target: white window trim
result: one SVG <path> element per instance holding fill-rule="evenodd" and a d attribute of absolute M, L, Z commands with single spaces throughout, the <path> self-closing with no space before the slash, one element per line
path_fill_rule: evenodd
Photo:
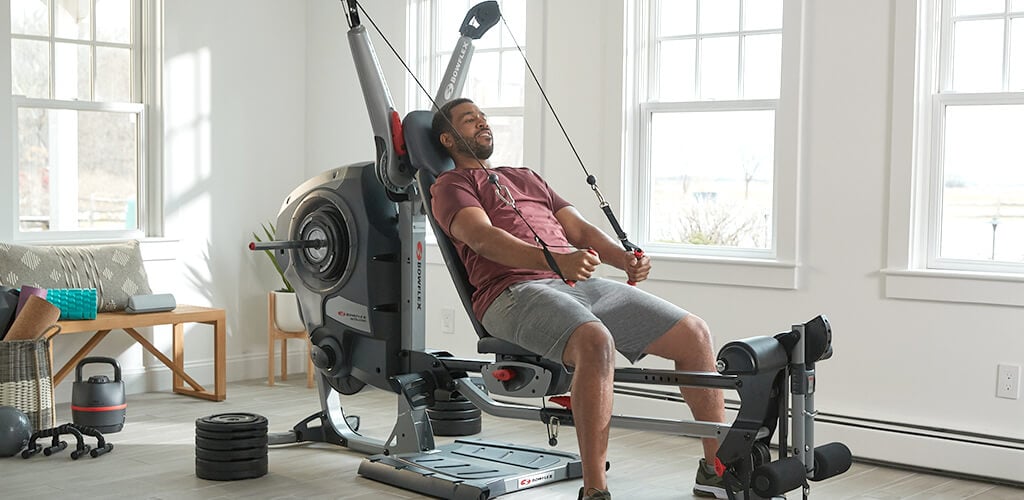
<path fill-rule="evenodd" d="M 10 174 L 13 195 L 10 204 L 12 216 L 10 240 L 26 243 L 89 242 L 159 237 L 163 233 L 162 117 L 163 0 L 138 0 L 137 5 L 141 22 L 133 26 L 134 36 L 140 41 L 141 49 L 136 51 L 134 64 L 141 65 L 141 81 L 135 81 L 133 91 L 140 96 L 142 103 L 136 104 L 130 103 L 120 104 L 85 101 L 63 101 L 55 99 L 36 99 L 12 95 L 11 114 L 12 132 Z M 141 228 L 134 230 L 66 231 L 21 232 L 18 218 L 20 213 L 17 163 L 18 154 L 18 110 L 23 107 L 88 111 L 106 111 L 135 113 L 138 118 L 138 218 Z"/>
<path fill-rule="evenodd" d="M 882 270 L 886 298 L 1017 306 L 1024 306 L 1024 294 L 1020 293 L 1024 275 L 993 270 L 929 269 L 929 242 L 934 241 L 935 233 L 928 222 L 929 210 L 935 210 L 932 192 L 932 169 L 925 167 L 936 152 L 930 139 L 932 124 L 931 113 L 937 111 L 930 106 L 918 106 L 918 96 L 930 91 L 931 73 L 937 70 L 937 58 L 926 44 L 939 39 L 934 1 L 921 0 L 913 2 L 896 2 L 894 9 L 894 28 L 893 83 L 888 245 L 886 268 Z M 952 99 L 970 99 L 969 95 Z"/>
<path fill-rule="evenodd" d="M 806 0 L 785 0 L 783 13 L 782 78 L 776 114 L 776 126 L 772 250 L 763 252 L 745 250 L 738 252 L 715 249 L 714 253 L 688 249 L 685 253 L 667 253 L 654 247 L 647 253 L 659 270 L 655 279 L 664 281 L 715 284 L 786 289 L 799 288 L 800 176 L 806 157 L 803 145 L 805 114 L 804 108 L 806 53 L 804 45 L 807 36 L 806 15 Z M 623 172 L 623 207 L 633 207 L 623 212 L 632 227 L 642 227 L 639 202 L 644 196 L 637 188 L 643 185 L 639 166 L 649 145 L 639 143 L 640 127 L 644 126 L 646 111 L 637 106 L 627 114 L 625 130 L 629 131 L 624 139 L 624 165 L 632 165 Z M 646 61 L 640 61 L 641 49 L 648 45 L 645 30 L 639 29 L 638 20 L 648 21 L 647 2 L 635 2 L 633 8 L 627 8 L 627 60 L 633 61 L 633 68 L 627 68 L 624 85 L 627 103 L 640 103 L 638 92 L 642 87 L 638 74 L 647 72 L 636 71 L 636 64 L 648 65 Z M 740 106 L 756 105 L 757 101 L 744 101 Z M 626 276 L 616 270 L 610 276 Z"/>

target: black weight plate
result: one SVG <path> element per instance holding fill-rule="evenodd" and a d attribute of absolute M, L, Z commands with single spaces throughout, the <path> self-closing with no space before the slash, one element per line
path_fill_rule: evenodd
<path fill-rule="evenodd" d="M 482 427 L 482 421 L 480 417 L 472 419 L 456 421 L 444 420 L 431 421 L 431 425 L 432 431 L 435 436 L 464 436 L 476 434 L 480 432 Z"/>
<path fill-rule="evenodd" d="M 427 408 L 431 410 L 444 411 L 456 410 L 454 411 L 476 409 L 475 405 L 471 402 L 467 400 L 458 400 L 454 401 L 437 401 L 431 406 Z"/>
<path fill-rule="evenodd" d="M 268 434 L 267 430 L 241 431 L 233 431 L 229 432 L 223 431 L 210 431 L 202 429 L 196 429 L 196 436 L 209 439 L 224 440 L 228 440 L 263 437 Z"/>
<path fill-rule="evenodd" d="M 249 431 L 267 429 L 268 423 L 267 419 L 260 415 L 249 413 L 225 413 L 202 417 L 196 420 L 196 428 L 214 432 L 221 431 Z"/>
<path fill-rule="evenodd" d="M 209 439 L 196 436 L 196 447 L 211 451 L 235 450 L 242 449 L 260 448 L 268 446 L 268 436 L 253 438 L 227 440 Z"/>
<path fill-rule="evenodd" d="M 434 411 L 428 409 L 427 414 L 430 420 L 467 420 L 480 417 L 481 415 L 481 411 L 475 408 L 470 410 Z"/>
<path fill-rule="evenodd" d="M 255 459 L 267 457 L 268 449 L 266 446 L 261 448 L 254 448 L 235 450 L 209 450 L 202 448 L 196 448 L 195 453 L 196 458 L 208 461 L 217 462 L 230 462 L 234 461 Z"/>
<path fill-rule="evenodd" d="M 268 468 L 268 463 L 266 458 L 233 462 L 212 462 L 196 458 L 196 476 L 202 479 L 213 480 L 236 480 L 260 477 L 267 474 Z"/>

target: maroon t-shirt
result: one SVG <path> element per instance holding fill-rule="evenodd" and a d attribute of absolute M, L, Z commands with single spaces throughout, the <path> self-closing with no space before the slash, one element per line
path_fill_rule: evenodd
<path fill-rule="evenodd" d="M 497 196 L 495 185 L 487 180 L 489 174 L 497 174 L 500 185 L 507 186 L 518 209 L 548 247 L 569 246 L 564 230 L 553 214 L 570 204 L 558 195 L 534 172 L 527 168 L 500 167 L 491 169 L 459 169 L 448 171 L 439 176 L 431 188 L 433 216 L 451 239 L 468 273 L 470 283 L 477 289 L 472 297 L 474 314 L 481 322 L 485 312 L 495 298 L 510 285 L 525 281 L 559 277 L 555 272 L 507 267 L 476 254 L 464 243 L 451 236 L 450 228 L 455 215 L 463 208 L 478 207 L 484 210 L 493 225 L 532 245 L 539 246 L 529 228 L 509 206 Z M 553 253 L 568 253 L 568 248 L 550 248 Z"/>

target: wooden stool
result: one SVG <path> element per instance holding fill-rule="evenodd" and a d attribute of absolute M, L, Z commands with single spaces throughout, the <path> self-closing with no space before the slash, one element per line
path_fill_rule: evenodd
<path fill-rule="evenodd" d="M 276 308 L 276 297 L 274 293 L 268 293 L 268 385 L 273 386 L 275 375 L 275 345 L 279 339 L 281 343 L 281 381 L 287 380 L 287 339 L 301 339 L 305 340 L 307 351 L 307 387 L 312 389 L 314 382 L 314 368 L 310 355 L 311 343 L 306 331 L 288 332 L 278 329 L 275 312 Z"/>

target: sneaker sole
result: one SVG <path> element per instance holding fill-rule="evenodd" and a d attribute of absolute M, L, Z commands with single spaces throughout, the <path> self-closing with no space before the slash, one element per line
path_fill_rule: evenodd
<path fill-rule="evenodd" d="M 727 499 L 728 497 L 725 489 L 720 487 L 707 486 L 703 485 L 696 485 L 693 489 L 694 496 L 721 499 Z"/>

